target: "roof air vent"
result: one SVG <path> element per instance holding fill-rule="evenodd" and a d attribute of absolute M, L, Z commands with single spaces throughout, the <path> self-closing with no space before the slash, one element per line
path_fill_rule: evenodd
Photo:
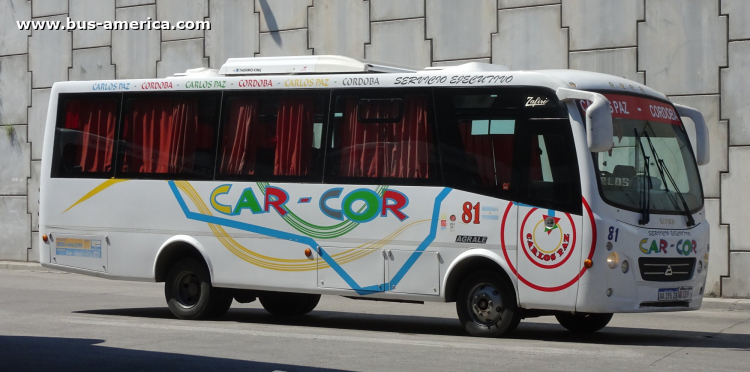
<path fill-rule="evenodd" d="M 403 73 L 412 73 L 416 70 L 397 66 L 379 64 L 342 56 L 319 55 L 315 56 L 273 57 L 243 58 L 231 58 L 220 68 L 219 74 L 227 76 L 282 74 L 312 74 L 335 73 L 373 73 L 380 72 Z"/>

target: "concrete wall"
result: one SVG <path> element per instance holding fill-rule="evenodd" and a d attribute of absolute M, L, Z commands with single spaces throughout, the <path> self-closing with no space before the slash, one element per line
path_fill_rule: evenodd
<path fill-rule="evenodd" d="M 571 68 L 611 73 L 644 83 L 671 96 L 674 101 L 697 107 L 705 114 L 711 132 L 711 164 L 701 168 L 707 200 L 705 210 L 712 226 L 708 294 L 729 297 L 750 297 L 750 229 L 742 227 L 750 218 L 750 208 L 745 207 L 746 189 L 750 182 L 750 85 L 750 0 L 475 0 L 0 0 L 0 165 L 0 260 L 36 260 L 38 182 L 42 134 L 51 85 L 56 81 L 163 77 L 192 67 L 207 66 L 218 69 L 228 57 L 316 54 L 340 54 L 419 67 L 453 65 L 473 60 L 507 65 L 515 69 Z M 68 16 L 76 20 L 145 20 L 147 16 L 158 20 L 213 21 L 210 31 L 18 31 L 14 21 L 64 19 Z"/>

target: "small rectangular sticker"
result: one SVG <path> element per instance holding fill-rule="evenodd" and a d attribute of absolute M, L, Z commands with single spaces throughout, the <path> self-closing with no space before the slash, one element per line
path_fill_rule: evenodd
<path fill-rule="evenodd" d="M 471 243 L 486 244 L 487 238 L 486 236 L 468 236 L 458 235 L 456 238 L 455 242 L 458 243 Z"/>
<path fill-rule="evenodd" d="M 92 240 L 86 239 L 62 237 L 58 237 L 55 242 L 57 255 L 80 257 L 101 258 L 102 251 L 101 250 L 101 240 L 97 239 Z"/>

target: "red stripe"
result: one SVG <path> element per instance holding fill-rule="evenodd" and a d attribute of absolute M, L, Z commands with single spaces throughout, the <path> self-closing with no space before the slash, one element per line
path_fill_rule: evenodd
<path fill-rule="evenodd" d="M 681 126 L 680 118 L 673 106 L 670 104 L 646 98 L 625 95 L 611 94 L 603 94 L 609 100 L 613 118 L 629 119 L 651 121 L 664 123 Z M 592 102 L 584 100 L 579 100 L 579 107 L 585 112 Z"/>

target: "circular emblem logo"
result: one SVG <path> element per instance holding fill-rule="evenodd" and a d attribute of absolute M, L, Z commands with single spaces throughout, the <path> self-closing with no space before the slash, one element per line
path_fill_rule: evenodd
<path fill-rule="evenodd" d="M 520 244 L 527 258 L 536 266 L 546 269 L 553 269 L 562 265 L 570 258 L 575 246 L 576 240 L 575 226 L 572 217 L 567 213 L 559 217 L 552 212 L 539 210 L 533 207 L 526 215 L 521 225 Z"/>
<path fill-rule="evenodd" d="M 500 236 L 503 255 L 510 269 L 517 278 L 521 282 L 533 289 L 544 292 L 556 292 L 568 288 L 577 282 L 587 272 L 587 267 L 581 265 L 580 271 L 569 280 L 563 281 L 567 278 L 561 278 L 561 284 L 553 286 L 544 286 L 534 283 L 522 275 L 513 264 L 508 252 L 505 240 L 506 232 L 506 222 L 513 205 L 513 203 L 508 203 L 502 218 Z M 593 213 L 586 199 L 582 198 L 585 214 L 588 218 L 591 228 L 591 245 L 589 249 L 587 258 L 592 259 L 596 250 L 597 234 L 596 224 Z M 574 223 L 570 215 L 566 214 L 567 220 L 570 223 L 569 228 L 573 235 L 568 251 L 560 262 L 570 257 L 576 240 Z M 522 250 L 529 256 L 523 237 L 527 222 L 534 216 L 535 208 L 527 214 L 521 227 L 522 234 L 521 241 Z M 562 265 L 562 263 L 555 263 L 556 267 Z M 562 220 L 556 220 L 559 226 Z M 547 223 L 543 224 L 546 228 Z"/>

